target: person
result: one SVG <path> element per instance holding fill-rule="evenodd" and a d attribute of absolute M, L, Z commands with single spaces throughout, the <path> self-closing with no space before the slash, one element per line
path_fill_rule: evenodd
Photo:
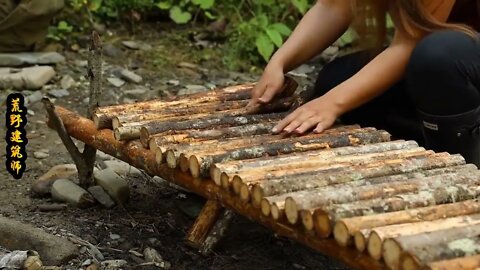
<path fill-rule="evenodd" d="M 304 16 L 283 46 L 272 56 L 259 81 L 253 89 L 250 104 L 267 103 L 281 91 L 285 74 L 322 52 L 340 37 L 351 24 L 358 23 L 355 19 L 358 11 L 367 10 L 373 15 L 360 19 L 371 23 L 358 32 L 365 37 L 375 35 L 380 38 L 370 43 L 372 48 L 337 58 L 320 70 L 314 89 L 315 98 L 292 112 L 273 129 L 274 133 L 295 133 L 302 134 L 310 130 L 319 133 L 332 126 L 338 118 L 343 123 L 377 127 L 388 131 L 397 139 L 414 139 L 428 148 L 440 152 L 459 153 L 469 162 L 480 166 L 480 37 L 480 0 L 390 0 L 386 1 L 366 0 L 319 0 Z M 385 30 L 382 30 L 387 12 L 391 17 L 395 27 L 393 38 L 388 46 L 382 47 Z M 371 17 L 376 20 L 364 20 Z"/>

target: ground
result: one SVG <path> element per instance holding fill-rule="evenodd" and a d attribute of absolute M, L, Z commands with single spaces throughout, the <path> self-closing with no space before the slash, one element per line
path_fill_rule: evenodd
<path fill-rule="evenodd" d="M 184 237 L 202 204 L 202 199 L 192 194 L 183 192 L 165 183 L 153 183 L 148 176 L 127 176 L 132 192 L 130 202 L 123 207 L 116 207 L 108 211 L 99 206 L 82 210 L 70 207 L 59 212 L 42 212 L 36 209 L 38 205 L 52 203 L 49 198 L 32 198 L 29 191 L 31 183 L 55 165 L 73 163 L 56 133 L 45 126 L 46 116 L 40 101 L 29 106 L 28 126 L 27 169 L 22 180 L 13 180 L 4 169 L 0 169 L 0 215 L 32 224 L 54 234 L 66 237 L 73 235 L 97 246 L 106 259 L 124 259 L 129 263 L 127 269 L 157 269 L 153 266 L 137 266 L 145 261 L 133 254 L 132 250 L 142 253 L 146 247 L 155 248 L 165 261 L 169 262 L 173 269 L 348 269 L 343 266 L 301 245 L 276 236 L 264 228 L 241 217 L 236 217 L 226 236 L 215 249 L 215 253 L 205 258 L 183 243 Z M 104 32 L 102 36 L 109 51 L 104 59 L 105 77 L 109 78 L 117 67 L 129 68 L 144 78 L 141 84 L 128 83 L 119 89 L 104 81 L 102 104 L 123 103 L 163 96 L 174 95 L 186 85 L 222 86 L 257 80 L 259 73 L 258 69 L 248 73 L 229 72 L 219 60 L 220 48 L 202 49 L 194 46 L 188 37 L 188 30 L 172 31 L 163 26 L 149 25 L 137 31 L 134 37 L 120 30 Z M 62 52 L 67 58 L 66 63 L 56 66 L 57 75 L 54 82 L 40 90 L 46 96 L 50 90 L 61 89 L 60 82 L 64 75 L 69 75 L 76 81 L 76 85 L 70 88 L 68 96 L 55 99 L 55 103 L 84 114 L 87 106 L 88 84 L 84 77 L 86 70 L 83 61 L 87 59 L 85 38 L 79 37 L 76 43 L 64 45 Z M 120 45 L 123 40 L 135 40 L 151 45 L 151 50 L 129 50 Z M 79 257 L 64 265 L 64 269 L 81 269 L 83 261 L 93 258 L 83 249 Z M 48 152 L 48 157 L 44 159 L 35 159 L 32 154 L 37 151 Z M 0 101 L 4 99 L 8 92 L 0 92 Z M 24 91 L 23 95 L 28 96 L 33 92 Z M 0 141 L 0 147 L 4 149 L 4 141 Z M 97 165 L 102 166 L 100 157 Z M 1 151 L 2 159 L 6 153 Z"/>

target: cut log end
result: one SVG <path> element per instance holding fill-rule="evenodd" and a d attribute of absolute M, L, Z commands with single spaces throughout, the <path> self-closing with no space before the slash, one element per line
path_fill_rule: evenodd
<path fill-rule="evenodd" d="M 200 170 L 201 162 L 196 156 L 192 155 L 189 159 L 189 167 L 191 175 L 195 178 L 199 178 L 200 176 Z"/>
<path fill-rule="evenodd" d="M 148 138 L 152 137 L 149 135 L 151 135 L 149 131 L 146 127 L 142 127 L 140 130 L 140 137 Z"/>
<path fill-rule="evenodd" d="M 254 185 L 256 186 L 253 186 L 251 194 L 252 196 L 252 205 L 255 207 L 259 207 L 262 200 L 264 198 L 264 194 L 263 189 L 258 185 Z"/>
<path fill-rule="evenodd" d="M 96 128 L 98 129 L 109 128 L 108 121 L 109 123 L 108 118 L 103 115 L 94 114 L 92 117 L 92 119 L 94 123 Z"/>
<path fill-rule="evenodd" d="M 222 171 L 214 165 L 212 165 L 210 169 L 210 176 L 211 178 L 217 186 L 221 186 L 222 185 L 221 180 Z"/>
<path fill-rule="evenodd" d="M 178 161 L 174 150 L 167 150 L 165 154 L 166 158 L 166 160 L 168 167 L 173 169 L 177 167 L 178 165 Z"/>
<path fill-rule="evenodd" d="M 116 129 L 122 126 L 122 125 L 118 117 L 113 117 L 111 121 L 112 121 L 112 125 L 113 129 Z"/>
<path fill-rule="evenodd" d="M 261 206 L 261 211 L 264 216 L 269 216 L 271 212 L 271 207 L 269 201 L 265 199 L 262 199 L 260 206 Z"/>
<path fill-rule="evenodd" d="M 221 172 L 220 180 L 222 188 L 226 189 L 227 190 L 231 189 L 230 188 L 230 178 L 224 171 L 222 174 Z"/>
<path fill-rule="evenodd" d="M 114 129 L 114 136 L 117 141 L 121 141 L 122 140 L 121 135 L 121 133 L 119 129 L 117 128 L 118 129 Z"/>
<path fill-rule="evenodd" d="M 382 253 L 383 251 L 383 258 L 385 262 L 390 269 L 399 269 L 400 258 L 402 254 L 402 250 L 398 244 L 392 239 L 386 239 L 383 244 Z"/>
<path fill-rule="evenodd" d="M 410 254 L 403 254 L 405 255 L 401 256 L 400 265 L 401 268 L 399 269 L 408 270 L 417 270 L 424 269 L 424 266 L 421 265 L 415 257 Z"/>
<path fill-rule="evenodd" d="M 232 189 L 235 194 L 240 194 L 240 190 L 243 183 L 243 181 L 241 177 L 237 175 L 235 175 L 232 180 L 231 183 Z"/>
<path fill-rule="evenodd" d="M 161 150 L 159 149 L 158 148 L 155 152 L 155 160 L 157 165 L 159 165 L 163 164 L 164 160 L 164 156 Z"/>
<path fill-rule="evenodd" d="M 310 231 L 314 230 L 314 225 L 312 212 L 309 210 L 301 210 L 300 213 L 300 215 L 302 222 L 303 225 L 306 230 Z"/>
<path fill-rule="evenodd" d="M 148 146 L 150 150 L 155 151 L 158 149 L 158 146 L 157 146 L 155 138 L 150 138 L 148 141 Z"/>
<path fill-rule="evenodd" d="M 351 241 L 351 236 L 347 227 L 344 223 L 340 221 L 335 224 L 333 232 L 335 240 L 340 246 L 345 247 L 349 245 Z"/>
<path fill-rule="evenodd" d="M 277 203 L 272 203 L 274 204 L 270 205 L 270 209 L 271 215 L 274 220 L 279 220 L 283 215 L 283 211 L 279 206 Z"/>
<path fill-rule="evenodd" d="M 246 184 L 242 184 L 240 190 L 240 197 L 242 201 L 247 202 L 250 200 L 251 196 L 249 186 Z"/>
<path fill-rule="evenodd" d="M 380 236 L 375 232 L 372 232 L 370 235 L 367 246 L 367 249 L 370 256 L 376 260 L 380 260 L 382 257 L 382 240 Z"/>
<path fill-rule="evenodd" d="M 181 171 L 186 173 L 187 172 L 189 171 L 189 160 L 187 156 L 183 154 L 181 154 L 179 158 L 179 167 Z"/>
<path fill-rule="evenodd" d="M 313 215 L 314 223 L 314 227 L 316 232 L 319 237 L 325 238 L 329 237 L 333 232 L 333 228 L 332 227 L 330 218 L 328 214 L 323 211 L 319 210 L 316 210 Z"/>
<path fill-rule="evenodd" d="M 296 224 L 298 221 L 298 212 L 299 210 L 297 205 L 295 201 L 292 197 L 288 197 L 285 201 L 285 212 L 287 219 L 290 224 Z"/>
<path fill-rule="evenodd" d="M 353 237 L 354 238 L 354 242 L 356 249 L 360 252 L 364 252 L 366 248 L 366 244 L 367 240 L 364 235 L 360 232 L 356 232 Z"/>

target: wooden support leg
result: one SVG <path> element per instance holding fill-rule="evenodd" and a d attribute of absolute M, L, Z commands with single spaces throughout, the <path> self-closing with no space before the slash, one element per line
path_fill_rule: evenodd
<path fill-rule="evenodd" d="M 186 244 L 196 249 L 200 249 L 208 234 L 212 228 L 222 212 L 224 208 L 215 200 L 208 200 L 203 207 L 198 217 L 195 222 L 190 229 L 187 235 L 186 240 Z"/>
<path fill-rule="evenodd" d="M 224 212 L 222 217 L 217 221 L 207 237 L 203 243 L 200 249 L 200 253 L 205 256 L 209 254 L 218 242 L 224 235 L 230 223 L 234 216 L 234 212 L 230 210 L 226 209 Z"/>

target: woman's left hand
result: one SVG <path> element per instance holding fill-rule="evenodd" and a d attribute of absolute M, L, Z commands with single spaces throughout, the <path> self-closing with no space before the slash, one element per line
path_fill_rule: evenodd
<path fill-rule="evenodd" d="M 340 111 L 334 103 L 323 96 L 307 103 L 297 109 L 276 125 L 272 131 L 275 133 L 281 133 L 281 132 L 302 134 L 314 127 L 314 133 L 320 133 L 332 126 L 337 118 L 340 114 Z"/>

